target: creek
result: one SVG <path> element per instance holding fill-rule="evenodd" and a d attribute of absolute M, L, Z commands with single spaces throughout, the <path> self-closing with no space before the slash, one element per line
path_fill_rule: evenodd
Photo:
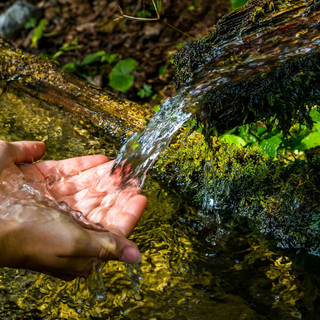
<path fill-rule="evenodd" d="M 229 230 L 226 225 L 212 224 L 209 214 L 198 208 L 193 207 L 180 190 L 170 189 L 160 182 L 144 174 L 144 170 L 153 164 L 149 162 L 139 174 L 144 184 L 143 192 L 149 199 L 148 206 L 131 239 L 141 248 L 142 262 L 136 266 L 127 266 L 118 262 L 109 262 L 87 280 L 79 279 L 67 283 L 52 277 L 25 270 L 5 269 L 0 270 L 0 319 L 181 319 L 199 320 L 212 319 L 220 320 L 244 319 L 319 319 L 318 304 L 318 284 L 307 274 L 295 267 L 291 258 L 286 252 L 276 251 L 243 230 Z M 6 140 L 44 140 L 47 145 L 46 159 L 59 159 L 88 154 L 101 153 L 116 159 L 118 147 L 104 131 L 69 113 L 43 102 L 36 102 L 20 93 L 2 93 L 0 104 L 0 138 Z M 178 117 L 180 126 L 189 114 L 184 111 Z M 170 132 L 177 130 L 174 126 Z"/>

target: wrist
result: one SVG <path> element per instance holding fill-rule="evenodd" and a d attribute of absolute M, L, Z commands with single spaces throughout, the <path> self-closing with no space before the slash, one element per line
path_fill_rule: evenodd
<path fill-rule="evenodd" d="M 0 219 L 0 267 L 18 267 L 22 256 L 22 248 L 19 240 L 18 233 L 18 228 L 15 223 L 5 219 Z"/>

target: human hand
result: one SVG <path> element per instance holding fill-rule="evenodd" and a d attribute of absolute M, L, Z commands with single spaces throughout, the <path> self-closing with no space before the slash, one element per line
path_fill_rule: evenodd
<path fill-rule="evenodd" d="M 2 219 L 1 224 L 7 224 L 9 232 L 7 244 L 16 247 L 15 254 L 9 254 L 7 249 L 2 251 L 8 253 L 0 258 L 0 264 L 10 266 L 27 268 L 51 274 L 64 279 L 71 279 L 78 275 L 86 276 L 91 272 L 93 264 L 114 259 L 132 263 L 136 262 L 139 257 L 139 251 L 135 244 L 126 239 L 140 218 L 146 204 L 146 198 L 140 194 L 138 186 L 133 183 L 130 188 L 120 190 L 121 178 L 118 174 L 113 175 L 109 174 L 113 164 L 103 155 L 81 157 L 58 161 L 44 161 L 36 163 L 24 163 L 35 161 L 42 157 L 45 151 L 45 145 L 40 142 L 18 142 L 12 143 L 0 142 L 1 180 L 5 179 L 14 180 L 11 176 L 22 177 L 22 181 L 56 203 L 67 203 L 72 209 L 81 211 L 87 223 L 94 227 L 94 223 L 102 225 L 107 231 L 100 231 L 90 230 L 74 222 L 69 215 L 61 213 L 58 207 L 46 207 L 42 204 L 17 202 L 9 208 L 2 207 L 3 215 L 9 210 L 15 214 L 7 215 L 9 219 Z M 6 241 L 2 244 L 1 248 L 6 245 Z"/>

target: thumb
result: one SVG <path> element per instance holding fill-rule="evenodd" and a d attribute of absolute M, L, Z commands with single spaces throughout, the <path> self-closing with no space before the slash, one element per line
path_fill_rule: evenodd
<path fill-rule="evenodd" d="M 121 261 L 126 263 L 133 264 L 140 262 L 141 258 L 139 250 L 136 244 L 124 237 L 113 233 L 109 231 L 90 231 L 94 233 L 95 240 L 99 245 L 100 247 L 98 251 L 98 257 L 96 253 L 95 257 L 102 261 L 117 260 Z"/>
<path fill-rule="evenodd" d="M 44 155 L 45 151 L 45 143 L 38 141 L 29 141 L 11 142 L 1 141 L 0 139 L 0 156 L 1 160 L 0 167 L 0 174 L 3 169 L 10 165 L 11 163 L 18 164 L 18 163 L 31 162 L 35 161 L 39 159 Z"/>
<path fill-rule="evenodd" d="M 45 151 L 45 145 L 43 142 L 39 141 L 20 141 L 18 142 L 13 142 L 7 143 L 8 154 L 10 158 L 14 163 L 33 162 L 40 159 L 44 155 Z"/>

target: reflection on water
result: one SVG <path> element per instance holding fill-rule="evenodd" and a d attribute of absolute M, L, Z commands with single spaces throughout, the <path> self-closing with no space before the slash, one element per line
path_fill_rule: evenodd
<path fill-rule="evenodd" d="M 88 280 L 80 279 L 68 283 L 43 275 L 23 270 L 7 269 L 0 270 L 0 319 L 166 319 L 222 320 L 255 319 L 319 319 L 319 297 L 318 288 L 307 275 L 295 270 L 289 257 L 272 251 L 251 237 L 239 232 L 230 233 L 226 228 L 219 226 L 208 228 L 207 220 L 211 218 L 190 206 L 178 191 L 166 189 L 155 181 L 147 180 L 143 192 L 149 199 L 148 208 L 131 238 L 139 245 L 142 255 L 142 262 L 137 266 L 127 266 L 118 262 L 109 262 Z M 35 139 L 46 139 L 49 146 L 47 158 L 60 158 L 87 154 L 108 152 L 109 145 L 102 136 L 94 136 L 86 124 L 61 111 L 57 113 L 48 105 L 25 107 L 11 95 L 7 96 L 3 95 L 0 102 L 0 138 L 8 140 Z"/>

